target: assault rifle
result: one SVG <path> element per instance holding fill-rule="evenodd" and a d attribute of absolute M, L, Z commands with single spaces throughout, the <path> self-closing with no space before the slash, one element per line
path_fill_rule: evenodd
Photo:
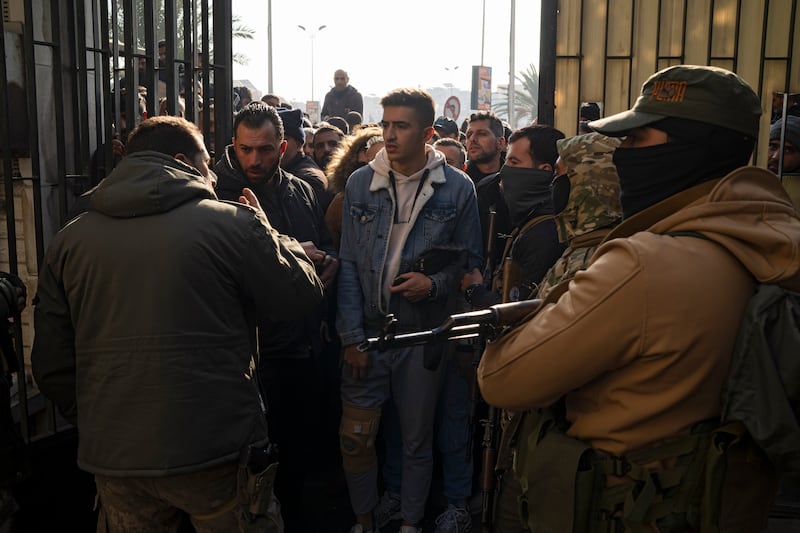
<path fill-rule="evenodd" d="M 397 334 L 397 320 L 393 314 L 387 315 L 382 331 L 378 337 L 368 338 L 357 347 L 360 352 L 380 351 L 439 342 L 445 342 L 479 337 L 490 340 L 495 339 L 505 328 L 513 325 L 538 309 L 542 300 L 524 300 L 521 301 L 495 305 L 485 309 L 450 315 L 440 325 L 429 330 Z"/>

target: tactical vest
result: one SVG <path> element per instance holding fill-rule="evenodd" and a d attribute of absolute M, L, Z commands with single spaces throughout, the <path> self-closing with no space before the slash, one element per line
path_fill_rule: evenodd
<path fill-rule="evenodd" d="M 502 302 L 520 301 L 531 298 L 538 290 L 538 284 L 526 284 L 524 278 L 525 271 L 523 266 L 513 258 L 513 246 L 525 233 L 540 223 L 554 218 L 554 215 L 541 215 L 531 219 L 522 226 L 514 229 L 506 241 L 502 257 L 502 262 L 493 276 L 492 290 L 501 294 Z"/>
<path fill-rule="evenodd" d="M 720 531 L 720 523 L 727 519 L 733 530 L 726 526 L 725 531 L 749 532 L 762 530 L 766 523 L 769 502 L 774 495 L 777 479 L 770 463 L 739 423 L 721 425 L 715 421 L 699 423 L 686 435 L 622 456 L 614 456 L 592 448 L 585 443 L 566 434 L 564 427 L 552 410 L 546 409 L 526 413 L 517 436 L 512 438 L 513 470 L 521 488 L 520 516 L 531 532 L 570 533 L 678 533 L 687 532 L 714 533 Z M 752 471 L 764 472 L 763 483 L 752 483 Z"/>

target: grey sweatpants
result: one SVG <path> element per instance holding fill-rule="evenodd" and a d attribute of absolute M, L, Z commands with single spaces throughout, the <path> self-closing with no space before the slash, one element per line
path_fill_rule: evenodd
<path fill-rule="evenodd" d="M 352 377 L 350 366 L 345 363 L 342 370 L 341 389 L 342 403 L 362 408 L 379 408 L 391 397 L 396 405 L 399 418 L 403 445 L 403 466 L 401 488 L 401 510 L 403 522 L 414 525 L 423 519 L 432 476 L 433 464 L 433 432 L 437 395 L 440 385 L 442 364 L 434 372 L 423 367 L 423 348 L 418 346 L 391 351 L 370 353 L 370 364 L 366 379 L 356 380 Z M 371 512 L 378 503 L 378 469 L 376 465 L 367 472 L 346 475 L 353 510 L 357 515 Z"/>

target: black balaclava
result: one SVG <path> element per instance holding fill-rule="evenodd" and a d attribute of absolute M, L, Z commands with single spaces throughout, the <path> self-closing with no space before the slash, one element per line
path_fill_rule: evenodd
<path fill-rule="evenodd" d="M 631 216 L 679 192 L 704 182 L 724 176 L 735 169 L 747 164 L 754 146 L 754 139 L 730 129 L 695 121 L 669 117 L 648 126 L 668 133 L 669 138 L 667 143 L 654 146 L 638 148 L 617 148 L 612 157 L 619 176 L 621 192 L 620 199 L 624 219 Z"/>
<path fill-rule="evenodd" d="M 558 214 L 565 210 L 568 205 L 571 189 L 571 185 L 568 173 L 556 175 L 550 185 L 552 202 L 555 214 Z"/>
<path fill-rule="evenodd" d="M 499 172 L 503 189 L 503 197 L 507 206 L 512 224 L 515 228 L 525 223 L 531 214 L 541 215 L 546 214 L 553 214 L 550 187 L 553 177 L 553 171 L 532 168 L 512 167 L 504 165 Z"/>

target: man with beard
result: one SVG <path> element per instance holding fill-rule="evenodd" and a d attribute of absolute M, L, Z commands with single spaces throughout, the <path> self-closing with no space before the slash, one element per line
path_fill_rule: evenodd
<path fill-rule="evenodd" d="M 300 241 L 309 257 L 315 264 L 326 289 L 330 288 L 338 269 L 338 263 L 322 211 L 311 186 L 280 168 L 281 159 L 286 149 L 283 122 L 275 109 L 259 101 L 248 104 L 235 115 L 233 144 L 227 146 L 222 157 L 215 167 L 218 177 L 216 192 L 220 199 L 237 200 L 245 187 L 252 189 L 272 225 L 279 233 L 289 235 Z M 300 507 L 303 483 L 306 473 L 315 416 L 322 411 L 317 396 L 320 372 L 319 357 L 323 347 L 319 327 L 326 314 L 326 302 L 302 319 L 290 322 L 274 321 L 259 324 L 260 365 L 259 374 L 269 405 L 268 418 L 271 440 L 279 445 L 281 466 L 276 481 L 276 493 L 282 503 L 287 532 L 302 531 Z"/>
<path fill-rule="evenodd" d="M 758 96 L 744 80 L 732 72 L 716 67 L 677 65 L 658 72 L 646 81 L 632 109 L 588 124 L 590 128 L 605 135 L 626 137 L 612 155 L 620 180 L 623 220 L 596 250 L 587 269 L 576 274 L 560 297 L 546 297 L 537 314 L 487 347 L 478 370 L 481 393 L 490 404 L 510 410 L 538 410 L 540 417 L 528 417 L 534 438 L 520 440 L 514 464 L 522 489 L 520 513 L 530 530 L 635 531 L 763 531 L 776 489 L 775 471 L 762 451 L 728 425 L 720 427 L 723 393 L 742 316 L 758 282 L 777 283 L 793 291 L 800 289 L 800 220 L 783 188 L 770 171 L 746 166 L 755 145 L 762 109 Z"/>
<path fill-rule="evenodd" d="M 505 242 L 496 236 L 509 234 L 512 228 L 507 209 L 500 191 L 498 172 L 503 164 L 506 146 L 505 129 L 501 120 L 491 111 L 481 111 L 470 115 L 465 134 L 468 161 L 466 171 L 476 185 L 476 191 L 481 228 L 485 251 L 489 248 L 489 238 L 496 239 L 492 246 L 495 251 L 490 261 L 496 266 L 502 258 L 501 255 Z M 490 210 L 495 212 L 493 224 L 494 231 L 492 237 L 487 234 L 490 224 Z"/>
<path fill-rule="evenodd" d="M 768 169 L 774 173 L 779 175 L 779 167 L 781 151 L 783 152 L 783 159 L 782 174 L 795 174 L 800 173 L 800 117 L 788 115 L 785 122 L 785 136 L 782 147 L 781 142 L 782 122 L 780 121 L 773 123 L 770 129 L 770 135 L 768 153 Z"/>
<path fill-rule="evenodd" d="M 322 170 L 327 172 L 327 167 L 334 152 L 340 145 L 345 136 L 344 132 L 339 128 L 325 122 L 318 127 L 314 135 L 313 144 L 313 156 L 316 163 Z"/>

